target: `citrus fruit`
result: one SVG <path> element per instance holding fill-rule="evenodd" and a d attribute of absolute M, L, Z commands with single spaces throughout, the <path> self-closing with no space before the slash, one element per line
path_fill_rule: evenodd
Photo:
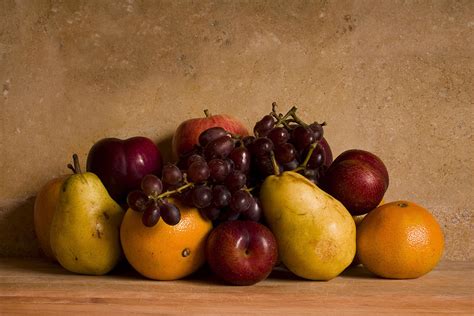
<path fill-rule="evenodd" d="M 142 275 L 149 278 L 159 280 L 173 280 L 185 277 L 199 269 L 205 262 L 205 246 L 207 237 L 212 228 L 212 222 L 202 217 L 197 209 L 188 207 L 173 199 L 169 199 L 169 202 L 177 206 L 181 213 L 181 219 L 178 224 L 171 226 L 160 219 L 154 227 L 146 227 L 142 222 L 142 212 L 138 212 L 131 209 L 127 210 L 121 226 L 121 241 L 125 256 L 130 264 Z"/>
<path fill-rule="evenodd" d="M 359 259 L 368 270 L 381 277 L 399 279 L 420 277 L 433 269 L 441 258 L 444 246 L 444 239 L 442 231 L 438 223 L 428 210 L 412 202 L 406 201 L 395 201 L 378 207 L 367 215 L 357 229 L 357 252 Z"/>

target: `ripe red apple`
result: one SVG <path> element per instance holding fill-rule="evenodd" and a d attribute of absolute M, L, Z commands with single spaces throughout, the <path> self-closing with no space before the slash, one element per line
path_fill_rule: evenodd
<path fill-rule="evenodd" d="M 210 115 L 208 111 L 205 110 L 206 117 L 189 119 L 181 123 L 176 130 L 173 136 L 172 143 L 173 154 L 174 154 L 176 158 L 191 151 L 198 142 L 199 135 L 205 130 L 212 127 L 221 127 L 231 133 L 242 136 L 250 135 L 247 129 L 240 121 L 233 117 L 228 115 Z"/>
<path fill-rule="evenodd" d="M 263 225 L 253 221 L 246 221 L 236 220 L 222 223 L 213 230 L 208 238 L 206 246 L 206 255 L 207 261 L 211 269 L 218 277 L 227 282 L 236 285 L 252 285 L 267 278 L 271 272 L 277 260 L 278 254 L 276 239 L 271 231 Z"/>
<path fill-rule="evenodd" d="M 359 215 L 364 214 L 375 208 L 381 201 L 388 187 L 389 181 L 388 173 L 386 168 L 382 161 L 375 155 L 366 151 L 353 149 L 344 152 L 336 158 L 326 172 L 321 182 L 324 190 L 343 204 L 352 215 Z"/>
<path fill-rule="evenodd" d="M 163 163 L 161 152 L 151 139 L 144 137 L 134 137 L 124 140 L 113 138 L 105 138 L 94 144 L 90 150 L 87 159 L 87 171 L 94 173 L 99 177 L 108 191 L 112 198 L 121 204 L 125 203 L 127 194 L 132 190 L 140 187 L 141 179 L 148 174 L 153 174 L 160 175 Z"/>

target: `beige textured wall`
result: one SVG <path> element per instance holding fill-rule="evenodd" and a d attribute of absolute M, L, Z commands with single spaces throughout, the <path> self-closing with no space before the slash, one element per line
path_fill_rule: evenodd
<path fill-rule="evenodd" d="M 474 259 L 472 236 L 473 222 L 473 147 L 472 133 L 473 111 L 474 1 L 193 1 L 26 1 L 0 0 L 0 256 L 39 255 L 32 224 L 32 209 L 35 193 L 48 179 L 67 172 L 66 165 L 74 151 L 84 160 L 91 145 L 100 138 L 109 136 L 124 137 L 143 135 L 156 140 L 164 151 L 168 151 L 169 138 L 181 120 L 202 115 L 202 109 L 208 108 L 215 113 L 228 113 L 239 117 L 249 126 L 270 109 L 271 101 L 277 101 L 284 109 L 297 104 L 304 118 L 328 122 L 326 135 L 336 155 L 346 149 L 359 148 L 374 152 L 384 160 L 390 172 L 391 184 L 385 200 L 410 199 L 432 210 L 444 228 L 447 240 L 446 259 Z"/>

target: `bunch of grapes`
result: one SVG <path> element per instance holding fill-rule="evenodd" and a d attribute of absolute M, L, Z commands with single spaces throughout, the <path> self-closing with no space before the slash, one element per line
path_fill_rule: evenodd
<path fill-rule="evenodd" d="M 243 141 L 219 127 L 213 127 L 202 132 L 199 137 L 199 145 L 195 146 L 193 151 L 180 158 L 177 164 L 168 164 L 163 167 L 161 179 L 153 175 L 147 175 L 142 179 L 141 190 L 136 190 L 129 193 L 127 200 L 128 205 L 135 211 L 143 212 L 142 221 L 144 225 L 150 227 L 155 225 L 161 217 L 168 225 L 176 225 L 180 219 L 180 210 L 166 199 L 172 195 L 184 203 L 198 208 L 202 215 L 211 220 L 219 222 L 228 220 L 243 219 L 259 221 L 262 214 L 260 203 L 251 193 L 249 173 L 251 162 L 250 154 Z"/>
<path fill-rule="evenodd" d="M 221 127 L 213 127 L 202 132 L 199 137 L 199 144 L 190 152 L 182 156 L 176 164 L 168 164 L 163 167 L 161 179 L 154 175 L 147 175 L 142 179 L 141 190 L 135 190 L 129 193 L 127 200 L 129 207 L 138 212 L 143 212 L 142 221 L 145 226 L 152 227 L 162 218 L 166 224 L 173 225 L 179 223 L 181 215 L 177 206 L 170 202 L 168 198 L 172 196 L 179 199 L 185 204 L 198 208 L 202 215 L 216 223 L 230 220 L 243 219 L 259 221 L 262 215 L 261 205 L 257 197 L 259 188 L 267 176 L 289 170 L 297 171 L 317 185 L 324 171 L 325 156 L 324 149 L 319 143 L 323 137 L 323 127 L 325 123 L 320 124 L 316 122 L 308 125 L 296 115 L 296 106 L 289 110 L 285 115 L 276 112 L 276 104 L 273 103 L 272 112 L 256 123 L 254 129 L 254 136 L 239 137 L 231 134 Z"/>
<path fill-rule="evenodd" d="M 325 157 L 324 149 L 319 143 L 323 137 L 325 123 L 319 123 L 315 122 L 309 125 L 302 121 L 296 114 L 296 106 L 289 110 L 285 115 L 276 113 L 276 104 L 273 103 L 272 112 L 264 117 L 255 124 L 254 131 L 255 137 L 248 138 L 245 142 L 253 158 L 252 163 L 255 172 L 261 180 L 272 174 L 277 174 L 283 171 L 293 170 L 298 172 L 317 185 L 324 171 Z"/>

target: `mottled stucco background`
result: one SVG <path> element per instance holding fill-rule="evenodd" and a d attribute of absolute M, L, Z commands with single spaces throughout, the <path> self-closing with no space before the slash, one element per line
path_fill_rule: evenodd
<path fill-rule="evenodd" d="M 474 260 L 472 236 L 473 224 L 473 145 L 472 134 L 473 112 L 474 1 L 137 1 L 52 1 L 0 0 L 0 256 L 36 256 L 40 254 L 34 235 L 32 217 L 35 192 L 49 179 L 68 172 L 66 165 L 75 151 L 84 162 L 88 151 L 95 141 L 110 136 L 124 138 L 137 135 L 151 137 L 169 155 L 170 137 L 181 120 L 203 115 L 202 110 L 207 107 L 212 113 L 226 113 L 239 117 L 249 127 L 270 109 L 272 101 L 277 101 L 282 111 L 296 104 L 303 119 L 328 122 L 326 136 L 336 155 L 349 148 L 358 148 L 372 151 L 381 157 L 388 168 L 392 180 L 385 200 L 406 199 L 419 203 L 432 211 L 445 229 L 447 245 L 445 259 Z"/>

